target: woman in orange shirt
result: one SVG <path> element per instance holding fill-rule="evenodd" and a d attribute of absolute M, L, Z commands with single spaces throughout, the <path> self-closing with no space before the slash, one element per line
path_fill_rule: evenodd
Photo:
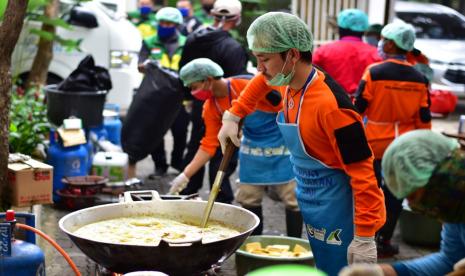
<path fill-rule="evenodd" d="M 263 227 L 261 202 L 266 189 L 271 189 L 276 193 L 286 206 L 286 223 L 288 236 L 301 237 L 303 221 L 298 206 L 294 190 L 296 185 L 289 157 L 290 153 L 284 145 L 284 141 L 275 120 L 277 113 L 282 107 L 280 93 L 266 86 L 264 99 L 258 103 L 257 110 L 245 118 L 242 131 L 243 135 L 239 151 L 239 184 L 236 195 L 236 200 L 245 208 L 253 212 L 260 218 L 261 222 L 252 234 L 261 235 Z M 233 100 L 237 98 L 252 76 L 239 76 L 226 79 L 222 78 L 224 72 L 219 65 L 206 58 L 199 58 L 188 63 L 180 70 L 180 77 L 186 86 L 191 88 L 193 96 L 205 102 L 202 116 L 205 123 L 205 134 L 200 143 L 200 147 L 193 159 L 186 167 L 183 172 L 172 181 L 171 192 L 178 192 L 184 188 L 189 179 L 193 175 L 213 157 L 219 145 L 217 136 L 221 126 L 221 121 L 224 111 L 230 108 Z"/>

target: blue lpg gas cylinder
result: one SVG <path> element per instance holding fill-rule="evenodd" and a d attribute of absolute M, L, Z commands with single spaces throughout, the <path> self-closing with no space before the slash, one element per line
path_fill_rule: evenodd
<path fill-rule="evenodd" d="M 45 276 L 45 259 L 44 254 L 40 248 L 35 245 L 35 235 L 31 232 L 27 232 L 27 241 L 17 240 L 12 239 L 12 225 L 15 221 L 15 215 L 13 211 L 10 210 L 5 213 L 0 213 L 0 218 L 7 217 L 11 217 L 5 221 L 0 220 L 0 275 L 28 276 L 33 275 Z M 34 228 L 34 214 L 18 213 L 16 217 L 26 217 L 26 224 Z"/>
<path fill-rule="evenodd" d="M 56 193 L 57 190 L 65 188 L 62 182 L 62 177 L 83 176 L 88 175 L 89 163 L 88 155 L 89 153 L 86 144 L 68 147 L 64 147 L 57 139 L 56 132 L 52 130 L 50 133 L 50 144 L 47 156 L 47 163 L 54 167 L 53 178 L 53 192 L 54 190 L 53 199 L 56 204 L 61 199 Z"/>
<path fill-rule="evenodd" d="M 121 143 L 121 135 L 122 123 L 119 116 L 119 107 L 116 105 L 107 104 L 105 105 L 104 116 L 104 128 L 106 129 L 108 136 L 108 140 L 112 143 L 116 145 L 120 145 Z"/>

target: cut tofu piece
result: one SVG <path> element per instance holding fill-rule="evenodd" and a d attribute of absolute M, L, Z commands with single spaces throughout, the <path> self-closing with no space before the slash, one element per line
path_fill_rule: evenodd
<path fill-rule="evenodd" d="M 293 250 L 294 253 L 301 253 L 308 252 L 308 250 L 302 246 L 298 244 L 296 244 Z"/>
<path fill-rule="evenodd" d="M 306 257 L 311 255 L 310 252 L 306 251 L 308 252 L 294 252 L 293 255 L 295 257 Z"/>
<path fill-rule="evenodd" d="M 277 257 L 283 257 L 283 256 L 282 252 L 270 251 L 268 254 L 268 256 Z"/>
<path fill-rule="evenodd" d="M 262 247 L 260 242 L 250 242 L 252 243 L 247 243 L 246 246 L 246 251 L 249 252 L 257 250 L 262 250 Z"/>
<path fill-rule="evenodd" d="M 268 245 L 266 248 L 267 251 L 272 252 L 285 252 L 290 250 L 290 246 L 288 245 L 281 245 L 277 244 L 279 245 Z"/>
<path fill-rule="evenodd" d="M 300 245 L 296 244 L 293 249 L 293 251 L 290 251 L 291 246 L 289 245 L 278 244 L 272 245 L 267 245 L 264 249 L 260 242 L 252 242 L 246 244 L 246 251 L 253 254 L 272 257 L 303 257 L 312 255 L 306 248 Z"/>
<path fill-rule="evenodd" d="M 249 252 L 250 253 L 260 255 L 268 255 L 270 254 L 266 251 L 262 249 L 255 249 Z"/>

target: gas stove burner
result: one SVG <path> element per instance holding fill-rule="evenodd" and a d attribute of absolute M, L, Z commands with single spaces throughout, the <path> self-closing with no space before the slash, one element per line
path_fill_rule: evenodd
<path fill-rule="evenodd" d="M 197 193 L 193 193 L 195 194 L 183 195 L 171 195 L 167 194 L 165 195 L 160 195 L 161 200 L 190 200 L 199 198 L 199 194 Z M 152 200 L 152 194 L 148 191 L 139 192 L 137 191 L 130 191 L 131 197 L 133 201 L 148 201 Z"/>
<path fill-rule="evenodd" d="M 108 179 L 104 177 L 100 176 L 93 175 L 89 175 L 87 176 L 65 177 L 62 180 L 63 183 L 69 187 L 78 188 L 93 188 L 101 186 L 107 183 Z"/>
<path fill-rule="evenodd" d="M 80 189 L 64 188 L 66 189 L 61 189 L 57 191 L 57 195 L 59 193 L 60 196 L 71 197 L 84 197 L 93 196 L 97 194 L 99 192 L 98 189 Z"/>
<path fill-rule="evenodd" d="M 125 274 L 121 274 L 113 272 L 100 265 L 97 264 L 96 266 L 95 275 L 98 276 L 122 276 Z M 221 268 L 219 265 L 213 265 L 211 269 L 208 270 L 197 275 L 192 275 L 195 276 L 215 276 L 219 275 Z M 166 274 L 171 275 L 170 273 L 166 273 Z"/>
<path fill-rule="evenodd" d="M 108 182 L 104 184 L 106 185 L 102 188 L 101 192 L 107 194 L 116 195 L 116 196 L 125 192 L 132 189 L 139 189 L 142 184 L 143 184 L 141 180 L 137 178 L 131 178 L 125 181 L 113 182 Z"/>
<path fill-rule="evenodd" d="M 58 206 L 62 207 L 66 209 L 75 210 L 91 207 L 96 205 L 97 193 L 96 191 L 90 191 L 88 190 L 81 194 L 81 189 L 61 189 L 56 191 L 56 194 L 61 198 Z"/>

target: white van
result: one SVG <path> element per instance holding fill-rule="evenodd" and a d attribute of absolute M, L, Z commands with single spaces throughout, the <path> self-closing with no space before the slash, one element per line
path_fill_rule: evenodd
<path fill-rule="evenodd" d="M 441 89 L 453 91 L 460 97 L 465 97 L 465 16 L 450 8 L 437 4 L 408 2 L 398 1 L 395 5 L 396 16 L 406 22 L 412 24 L 415 28 L 417 38 L 415 42 L 415 47 L 422 51 L 429 59 L 431 68 L 433 69 L 434 75 L 432 85 L 433 89 Z"/>
<path fill-rule="evenodd" d="M 97 1 L 83 2 L 77 6 L 73 0 L 60 0 L 60 16 L 73 26 L 72 30 L 67 30 L 63 28 L 57 28 L 57 34 L 63 38 L 72 39 L 82 39 L 80 46 L 82 53 L 76 50 L 68 51 L 58 43 L 54 44 L 52 61 L 49 68 L 48 83 L 56 83 L 67 77 L 77 66 L 80 61 L 88 54 L 92 54 L 97 65 L 108 68 L 112 79 L 113 88 L 107 96 L 107 102 L 118 104 L 123 112 L 128 108 L 132 100 L 134 91 L 140 84 L 142 76 L 137 70 L 138 56 L 142 40 L 139 32 L 122 14 L 112 11 Z M 27 21 L 15 49 L 12 62 L 14 75 L 26 76 L 30 69 L 37 50 L 38 36 L 30 34 L 30 28 L 40 28 L 40 23 L 32 21 Z"/>

